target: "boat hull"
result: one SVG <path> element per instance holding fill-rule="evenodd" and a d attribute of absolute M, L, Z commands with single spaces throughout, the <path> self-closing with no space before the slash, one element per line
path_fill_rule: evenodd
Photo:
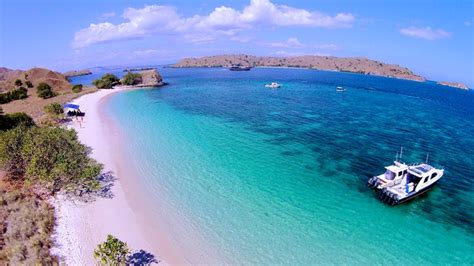
<path fill-rule="evenodd" d="M 398 205 L 409 202 L 410 201 L 415 198 L 424 194 L 433 188 L 437 182 L 435 182 L 419 191 L 409 195 L 401 199 L 396 199 L 394 194 L 386 189 L 380 190 L 379 193 L 379 199 L 383 202 L 389 205 L 393 206 Z"/>

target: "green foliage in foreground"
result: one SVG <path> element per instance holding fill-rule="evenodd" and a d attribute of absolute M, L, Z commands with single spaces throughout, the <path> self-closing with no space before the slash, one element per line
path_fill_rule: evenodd
<path fill-rule="evenodd" d="M 124 75 L 122 80 L 122 84 L 127 85 L 134 85 L 138 84 L 142 82 L 142 76 L 138 73 L 134 73 L 129 71 L 126 75 Z"/>
<path fill-rule="evenodd" d="M 75 93 L 78 93 L 82 91 L 83 87 L 83 85 L 81 84 L 77 84 L 72 87 L 72 91 Z"/>
<path fill-rule="evenodd" d="M 3 237 L 4 245 L 0 250 L 0 265 L 57 265 L 57 258 L 50 253 L 50 249 L 53 245 L 53 241 L 51 235 L 53 231 L 54 221 L 54 211 L 51 205 L 47 202 L 32 195 L 26 191 L 17 189 L 10 191 L 0 189 L 0 238 Z"/>
<path fill-rule="evenodd" d="M 58 94 L 54 93 L 50 85 L 49 85 L 46 83 L 42 82 L 38 84 L 37 89 L 37 96 L 44 99 L 51 98 L 57 95 Z"/>
<path fill-rule="evenodd" d="M 16 79 L 14 83 L 16 87 L 17 86 L 22 86 L 23 84 L 23 83 L 20 79 Z"/>
<path fill-rule="evenodd" d="M 1 111 L 0 118 L 0 131 L 4 131 L 18 126 L 21 125 L 28 127 L 34 126 L 35 124 L 32 118 L 25 113 L 21 112 L 19 113 L 3 114 L 3 111 Z"/>
<path fill-rule="evenodd" d="M 94 80 L 93 83 L 97 88 L 102 89 L 110 89 L 115 85 L 119 84 L 119 80 L 117 76 L 116 76 L 112 74 L 108 73 L 101 77 L 101 79 Z"/>
<path fill-rule="evenodd" d="M 106 265 L 125 265 L 127 256 L 129 254 L 129 250 L 127 244 L 120 240 L 109 234 L 106 241 L 98 245 L 94 252 L 94 256 L 98 261 L 100 263 Z"/>
<path fill-rule="evenodd" d="M 20 126 L 0 134 L 0 165 L 10 180 L 21 181 L 26 185 L 39 186 L 53 193 L 58 191 L 73 192 L 87 192 L 99 189 L 100 185 L 97 179 L 103 167 L 95 161 L 88 157 L 90 152 L 88 148 L 80 143 L 75 131 L 62 128 L 49 126 L 28 128 L 24 126 Z"/>
<path fill-rule="evenodd" d="M 45 106 L 44 107 L 44 111 L 48 114 L 53 117 L 57 117 L 62 114 L 63 114 L 64 111 L 62 105 L 56 102 L 54 103 L 49 104 Z"/>
<path fill-rule="evenodd" d="M 27 98 L 27 89 L 23 87 L 21 87 L 4 93 L 0 93 L 0 104 L 5 104 L 10 102 L 14 100 L 17 100 Z"/>

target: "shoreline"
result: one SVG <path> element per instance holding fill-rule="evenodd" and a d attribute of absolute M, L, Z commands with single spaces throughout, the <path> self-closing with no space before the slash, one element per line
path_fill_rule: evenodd
<path fill-rule="evenodd" d="M 56 244 L 52 250 L 53 254 L 58 255 L 66 265 L 89 265 L 94 264 L 93 251 L 99 243 L 105 241 L 107 235 L 111 234 L 127 243 L 132 253 L 143 250 L 155 256 L 156 261 L 163 263 L 182 263 L 170 240 L 146 216 L 148 203 L 144 194 L 137 181 L 133 177 L 132 170 L 122 166 L 122 162 L 126 162 L 121 145 L 121 134 L 102 111 L 105 103 L 113 94 L 131 90 L 135 88 L 117 86 L 113 89 L 107 90 L 101 90 L 75 99 L 72 103 L 79 104 L 86 115 L 81 126 L 76 122 L 67 127 L 76 130 L 80 142 L 92 149 L 91 157 L 104 165 L 103 173 L 111 172 L 115 179 L 111 190 L 113 194 L 113 198 L 97 198 L 93 201 L 87 203 L 65 198 L 62 194 L 52 199 L 52 203 L 55 207 L 56 226 L 53 238 Z"/>

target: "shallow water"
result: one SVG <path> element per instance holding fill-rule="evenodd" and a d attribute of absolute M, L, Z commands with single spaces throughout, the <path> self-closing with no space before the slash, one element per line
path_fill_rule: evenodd
<path fill-rule="evenodd" d="M 253 69 L 247 72 L 232 72 L 225 69 L 165 69 L 159 69 L 169 85 L 160 89 L 137 90 L 114 95 L 107 104 L 107 113 L 125 132 L 130 161 L 157 207 L 153 211 L 156 218 L 169 227 L 178 246 L 187 251 L 183 256 L 190 262 L 212 262 L 223 258 L 230 263 L 281 264 L 311 264 L 325 262 L 355 264 L 378 263 L 403 264 L 474 264 L 474 191 L 472 179 L 474 175 L 474 93 L 437 85 L 431 82 L 422 83 L 354 74 L 295 69 Z M 405 147 L 403 160 L 409 162 L 423 161 L 429 152 L 432 165 L 446 168 L 445 174 L 435 189 L 426 195 L 405 205 L 390 207 L 379 202 L 374 193 L 365 186 L 369 176 L 383 172 L 383 167 L 393 161 L 401 145 Z M 273 81 L 282 83 L 283 87 L 276 90 L 265 89 L 263 85 Z M 89 83 L 95 76 L 74 78 L 74 83 Z M 341 93 L 335 92 L 335 86 L 344 86 L 348 91 Z M 211 257 L 215 249 L 221 257 Z"/>

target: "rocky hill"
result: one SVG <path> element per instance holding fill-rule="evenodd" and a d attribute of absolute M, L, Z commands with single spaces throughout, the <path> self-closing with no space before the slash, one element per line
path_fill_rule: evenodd
<path fill-rule="evenodd" d="M 17 70 L 13 70 L 5 68 L 0 68 L 0 92 L 10 90 L 15 88 L 15 80 L 19 79 L 24 83 L 29 80 L 35 88 L 39 83 L 44 82 L 48 84 L 57 92 L 70 91 L 72 87 L 66 77 L 58 72 L 43 68 L 33 68 L 29 70 L 25 71 Z"/>
<path fill-rule="evenodd" d="M 425 81 L 424 77 L 415 74 L 407 68 L 392 64 L 388 64 L 360 57 L 348 58 L 328 56 L 312 56 L 312 55 L 292 57 L 275 57 L 255 56 L 240 54 L 238 55 L 220 55 L 197 58 L 186 58 L 173 65 L 173 67 L 228 67 L 234 64 L 239 64 L 243 66 L 260 67 L 296 67 L 323 70 L 327 70 L 358 73 L 381 76 L 420 81 Z"/>
<path fill-rule="evenodd" d="M 82 70 L 73 70 L 65 72 L 63 74 L 66 78 L 78 76 L 89 75 L 93 73 L 88 69 L 84 69 Z"/>
<path fill-rule="evenodd" d="M 139 72 L 142 78 L 142 82 L 141 82 L 140 86 L 147 87 L 156 87 L 165 85 L 161 76 L 156 69 L 151 69 L 153 70 L 144 70 Z"/>
<path fill-rule="evenodd" d="M 442 82 L 438 82 L 438 84 L 442 85 L 456 88 L 465 90 L 469 90 L 469 87 L 466 87 L 468 86 L 462 83 L 454 82 L 450 82 L 440 81 Z"/>

